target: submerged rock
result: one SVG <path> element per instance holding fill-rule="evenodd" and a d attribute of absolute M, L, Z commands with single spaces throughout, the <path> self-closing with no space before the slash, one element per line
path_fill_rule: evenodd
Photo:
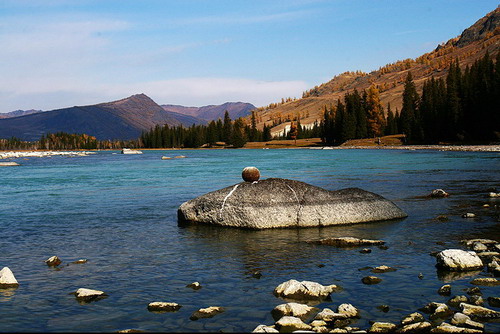
<path fill-rule="evenodd" d="M 320 321 L 331 322 L 338 320 L 343 320 L 349 318 L 346 314 L 335 312 L 329 308 L 325 308 L 315 316 L 315 319 Z"/>
<path fill-rule="evenodd" d="M 0 288 L 10 288 L 17 287 L 20 285 L 19 284 L 11 270 L 7 267 L 4 267 L 0 272 Z"/>
<path fill-rule="evenodd" d="M 386 242 L 382 240 L 361 239 L 353 237 L 339 237 L 337 238 L 329 238 L 317 240 L 308 241 L 308 243 L 322 245 L 326 245 L 338 247 L 355 247 L 369 245 L 382 245 Z"/>
<path fill-rule="evenodd" d="M 434 198 L 438 198 L 447 197 L 449 196 L 449 193 L 448 193 L 442 189 L 436 189 L 432 191 L 429 196 Z"/>
<path fill-rule="evenodd" d="M 453 315 L 453 316 L 451 320 L 451 324 L 456 326 L 469 328 L 483 330 L 484 328 L 484 324 L 474 321 L 468 316 L 462 313 L 458 312 Z"/>
<path fill-rule="evenodd" d="M 500 285 L 500 280 L 493 278 L 476 278 L 470 282 L 471 284 L 485 286 L 495 286 Z"/>
<path fill-rule="evenodd" d="M 470 252 L 458 249 L 449 249 L 439 252 L 436 258 L 437 262 L 437 266 L 441 268 L 453 271 L 468 271 L 475 270 L 483 268 L 483 261 L 479 258 L 475 252 Z"/>
<path fill-rule="evenodd" d="M 301 282 L 292 279 L 281 284 L 275 288 L 274 293 L 275 295 L 280 297 L 298 300 L 325 299 L 334 291 L 338 288 L 336 285 L 332 285 L 324 286 L 318 283 L 309 281 L 301 281 Z"/>
<path fill-rule="evenodd" d="M 426 321 L 421 321 L 423 322 L 418 322 L 409 324 L 404 326 L 398 330 L 397 329 L 397 333 L 423 333 L 427 332 L 432 328 L 432 324 L 431 323 Z"/>
<path fill-rule="evenodd" d="M 376 284 L 380 283 L 382 280 L 381 278 L 374 276 L 367 276 L 362 278 L 362 283 L 369 285 Z"/>
<path fill-rule="evenodd" d="M 16 162 L 11 161 L 3 162 L 0 161 L 0 167 L 3 166 L 18 166 L 20 165 Z"/>
<path fill-rule="evenodd" d="M 397 269 L 384 265 L 383 265 L 376 267 L 371 270 L 374 273 L 383 273 L 396 271 Z"/>
<path fill-rule="evenodd" d="M 403 218 L 408 216 L 393 203 L 379 195 L 356 188 L 351 188 L 334 191 L 330 191 L 298 181 L 278 178 L 271 178 L 255 182 L 244 182 L 209 193 L 183 203 L 178 210 L 178 224 L 199 223 L 255 229 L 293 227 L 310 227 L 358 223 Z"/>

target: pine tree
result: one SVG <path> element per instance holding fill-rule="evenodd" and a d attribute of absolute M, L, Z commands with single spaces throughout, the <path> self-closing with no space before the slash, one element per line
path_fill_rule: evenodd
<path fill-rule="evenodd" d="M 412 78 L 411 72 L 409 71 L 405 81 L 403 95 L 403 103 L 400 115 L 400 123 L 399 127 L 401 131 L 405 134 L 409 142 L 413 142 L 419 136 L 418 131 L 419 120 L 418 120 L 416 115 L 418 107 L 419 100 L 419 96 Z"/>
<path fill-rule="evenodd" d="M 232 123 L 231 119 L 227 110 L 226 110 L 224 115 L 223 132 L 222 138 L 225 143 L 228 144 L 230 143 L 232 135 Z"/>
<path fill-rule="evenodd" d="M 366 106 L 368 126 L 368 136 L 378 137 L 382 135 L 385 126 L 385 122 L 383 110 L 380 100 L 379 90 L 373 85 L 371 85 L 368 90 L 366 100 Z"/>

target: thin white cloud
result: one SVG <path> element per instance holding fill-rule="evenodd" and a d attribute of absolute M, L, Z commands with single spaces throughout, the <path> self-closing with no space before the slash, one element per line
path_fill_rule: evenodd
<path fill-rule="evenodd" d="M 299 10 L 295 11 L 292 11 L 262 15 L 250 15 L 246 16 L 238 14 L 230 15 L 216 15 L 212 16 L 188 17 L 169 20 L 169 23 L 177 25 L 215 24 L 227 25 L 238 24 L 245 24 L 268 23 L 293 20 L 301 18 L 314 12 L 313 10 Z"/>

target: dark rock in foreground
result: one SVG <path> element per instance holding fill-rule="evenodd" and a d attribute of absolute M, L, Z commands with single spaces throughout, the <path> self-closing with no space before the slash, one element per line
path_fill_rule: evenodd
<path fill-rule="evenodd" d="M 244 182 L 212 192 L 206 194 L 184 203 L 178 208 L 178 224 L 195 223 L 212 224 L 216 225 L 256 229 L 293 227 L 313 227 L 368 222 L 403 218 L 408 216 L 392 202 L 376 194 L 356 188 L 349 188 L 336 191 L 330 191 L 298 181 L 275 178 L 271 178 L 255 182 Z"/>

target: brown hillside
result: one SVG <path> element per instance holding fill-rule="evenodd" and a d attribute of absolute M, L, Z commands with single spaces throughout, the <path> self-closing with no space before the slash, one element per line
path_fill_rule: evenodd
<path fill-rule="evenodd" d="M 321 120 L 324 107 L 334 104 L 348 92 L 365 90 L 372 84 L 378 85 L 382 103 L 385 108 L 389 102 L 392 110 L 401 109 L 402 101 L 403 84 L 408 72 L 412 73 L 416 87 L 420 92 L 424 82 L 432 77 L 438 78 L 447 75 L 447 69 L 452 61 L 458 60 L 461 67 L 469 66 L 488 52 L 495 57 L 500 48 L 500 6 L 467 29 L 459 36 L 439 45 L 436 49 L 415 59 L 407 59 L 386 65 L 368 74 L 359 71 L 355 72 L 346 72 L 335 77 L 331 80 L 313 88 L 303 94 L 303 98 L 274 104 L 267 107 L 259 108 L 257 115 L 258 127 L 262 128 L 264 124 L 269 125 L 280 124 L 272 128 L 273 135 L 279 134 L 288 125 L 290 120 L 299 117 L 302 125 L 312 124 L 316 121 Z"/>

